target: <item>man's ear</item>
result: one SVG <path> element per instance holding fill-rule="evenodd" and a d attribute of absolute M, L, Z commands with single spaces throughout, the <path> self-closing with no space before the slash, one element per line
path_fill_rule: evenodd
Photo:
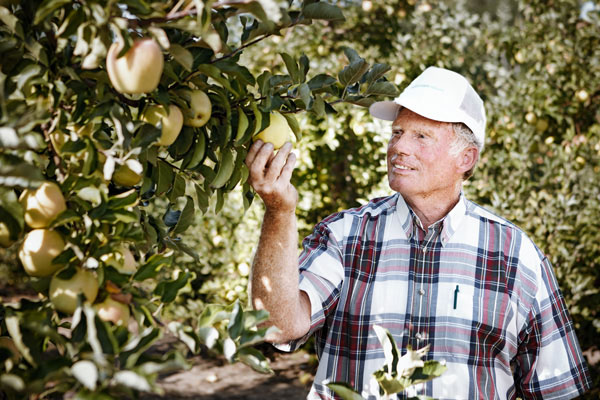
<path fill-rule="evenodd" d="M 468 171 L 472 169 L 476 163 L 479 157 L 479 150 L 473 146 L 469 146 L 462 151 L 457 160 L 458 167 L 458 171 L 463 174 Z"/>

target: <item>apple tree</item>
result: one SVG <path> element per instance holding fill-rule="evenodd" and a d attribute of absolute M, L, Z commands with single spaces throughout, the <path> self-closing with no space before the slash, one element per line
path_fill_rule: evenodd
<path fill-rule="evenodd" d="M 263 340 L 269 329 L 256 327 L 268 318 L 265 312 L 245 310 L 239 302 L 228 305 L 208 305 L 184 322 L 166 317 L 164 310 L 192 280 L 194 272 L 174 261 L 182 253 L 198 261 L 207 256 L 181 240 L 197 213 L 220 212 L 233 188 L 241 188 L 244 209 L 252 203 L 253 193 L 246 181 L 248 173 L 243 161 L 255 134 L 270 140 L 265 130 L 273 124 L 301 139 L 301 129 L 294 115 L 302 110 L 320 116 L 336 112 L 334 105 L 341 102 L 366 105 L 376 96 L 396 94 L 395 86 L 383 76 L 390 68 L 383 64 L 370 65 L 352 49 L 346 47 L 344 67 L 312 74 L 308 56 L 279 53 L 286 70 L 253 72 L 242 60 L 244 50 L 300 26 L 308 26 L 319 20 L 334 24 L 344 19 L 342 11 L 331 3 L 309 0 L 298 5 L 272 0 L 215 1 L 185 0 L 148 3 L 142 0 L 111 1 L 11 0 L 0 2 L 0 243 L 22 268 L 22 276 L 37 295 L 3 301 L 0 310 L 0 387 L 12 398 L 66 394 L 92 397 L 126 395 L 155 390 L 154 380 L 159 372 L 186 367 L 185 354 L 207 348 L 222 354 L 231 361 L 240 360 L 261 371 L 270 371 L 265 357 L 251 345 Z M 147 351 L 168 332 L 182 342 L 164 355 Z"/>

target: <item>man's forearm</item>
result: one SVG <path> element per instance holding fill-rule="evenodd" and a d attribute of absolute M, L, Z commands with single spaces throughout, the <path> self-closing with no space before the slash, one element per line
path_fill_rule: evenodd
<path fill-rule="evenodd" d="M 310 314 L 307 308 L 307 299 L 303 299 L 298 288 L 299 273 L 298 268 L 298 256 L 297 252 L 298 238 L 296 217 L 294 212 L 277 213 L 267 210 L 265 213 L 258 247 L 253 264 L 251 283 L 251 297 L 254 308 L 259 309 L 266 309 L 270 314 L 269 323 L 279 328 L 281 332 L 268 339 L 275 341 L 285 341 L 299 337 L 305 334 L 308 330 L 310 322 Z"/>

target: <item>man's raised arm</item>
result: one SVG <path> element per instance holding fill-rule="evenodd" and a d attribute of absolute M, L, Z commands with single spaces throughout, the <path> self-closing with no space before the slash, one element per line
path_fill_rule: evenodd
<path fill-rule="evenodd" d="M 258 248 L 253 262 L 250 295 L 254 309 L 266 309 L 270 314 L 269 324 L 277 327 L 282 331 L 266 339 L 275 342 L 284 342 L 304 336 L 310 328 L 310 303 L 307 295 L 298 289 L 299 274 L 298 269 L 298 236 L 295 210 L 298 199 L 297 191 L 290 182 L 295 163 L 295 155 L 291 153 L 292 145 L 288 142 L 275 155 L 273 145 L 259 140 L 252 145 L 246 158 L 246 164 L 250 170 L 249 182 L 265 204 L 265 211 Z"/>

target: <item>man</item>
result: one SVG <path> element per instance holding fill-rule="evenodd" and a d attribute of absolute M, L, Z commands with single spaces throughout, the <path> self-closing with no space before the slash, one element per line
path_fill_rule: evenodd
<path fill-rule="evenodd" d="M 272 145 L 258 141 L 251 147 L 246 162 L 249 167 L 251 183 L 266 207 L 260 240 L 253 266 L 251 295 L 254 307 L 268 309 L 271 323 L 281 329 L 271 340 L 292 351 L 314 333 L 320 364 L 308 398 L 334 398 L 323 381 L 345 381 L 367 397 L 376 398 L 379 390 L 370 375 L 384 364 L 384 355 L 373 328 L 374 323 L 388 329 L 404 351 L 410 345 L 415 350 L 431 344 L 428 358 L 445 363 L 449 369 L 442 376 L 420 386 L 416 394 L 442 399 L 489 399 L 542 398 L 566 399 L 578 396 L 591 386 L 589 376 L 564 302 L 548 259 L 519 228 L 464 198 L 461 182 L 471 175 L 483 146 L 485 135 L 485 112 L 482 100 L 464 77 L 446 69 L 430 67 L 412 82 L 395 101 L 375 103 L 369 111 L 376 117 L 393 121 L 387 156 L 389 184 L 396 194 L 374 200 L 359 208 L 340 212 L 321 221 L 304 241 L 302 253 L 298 259 L 295 209 L 298 195 L 290 180 L 295 161 L 289 142 L 274 156 Z"/>

